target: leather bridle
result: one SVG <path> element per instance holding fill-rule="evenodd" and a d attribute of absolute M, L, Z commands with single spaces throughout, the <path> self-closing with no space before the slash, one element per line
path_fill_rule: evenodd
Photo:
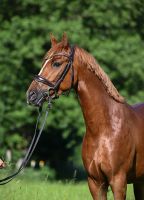
<path fill-rule="evenodd" d="M 60 75 L 58 79 L 53 83 L 47 79 L 43 77 L 40 75 L 36 75 L 34 76 L 34 80 L 37 82 L 39 82 L 48 86 L 48 91 L 47 91 L 48 93 L 45 92 L 44 95 L 44 99 L 47 95 L 49 98 L 49 94 L 52 89 L 54 91 L 54 95 L 56 95 L 52 97 L 55 98 L 59 97 L 58 96 L 57 93 L 60 85 L 64 79 L 66 75 L 70 69 L 71 67 L 71 86 L 69 90 L 70 91 L 73 85 L 74 79 L 74 70 L 73 66 L 74 54 L 75 49 L 73 45 L 70 50 L 70 54 L 69 55 L 65 53 L 57 53 L 53 55 L 50 59 L 56 56 L 64 56 L 68 58 L 68 62 L 65 67 L 63 71 Z"/>

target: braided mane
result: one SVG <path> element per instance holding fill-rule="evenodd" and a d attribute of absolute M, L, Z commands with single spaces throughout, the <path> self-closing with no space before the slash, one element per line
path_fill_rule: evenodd
<path fill-rule="evenodd" d="M 87 68 L 95 74 L 103 84 L 107 92 L 112 98 L 121 103 L 124 103 L 125 102 L 124 97 L 122 97 L 114 86 L 113 84 L 107 75 L 99 65 L 94 58 L 94 57 L 89 54 L 89 53 L 82 49 L 78 47 L 76 47 L 76 53 L 78 56 L 78 57 L 83 64 L 86 64 Z"/>

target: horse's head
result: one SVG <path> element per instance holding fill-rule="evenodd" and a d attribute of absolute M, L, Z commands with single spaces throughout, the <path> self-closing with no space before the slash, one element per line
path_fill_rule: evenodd
<path fill-rule="evenodd" d="M 61 93 L 71 89 L 71 88 L 76 82 L 76 71 L 74 68 L 73 62 L 74 56 L 74 48 L 69 46 L 68 40 L 66 34 L 63 34 L 63 36 L 61 42 L 57 43 L 57 41 L 53 35 L 51 35 L 51 48 L 47 53 L 44 59 L 44 61 L 41 69 L 39 73 L 39 74 L 34 77 L 34 81 L 31 84 L 27 92 L 27 99 L 28 103 L 38 106 L 41 106 L 44 101 L 50 96 L 52 97 L 50 98 L 55 98 L 61 94 Z"/>

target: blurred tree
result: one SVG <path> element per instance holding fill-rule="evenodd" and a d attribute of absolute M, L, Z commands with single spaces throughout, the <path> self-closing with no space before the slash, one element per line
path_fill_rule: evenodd
<path fill-rule="evenodd" d="M 144 5 L 142 0 L 111 0 L 113 1 L 103 0 L 94 1 L 76 0 L 71 1 L 63 0 L 45 0 L 41 1 L 35 0 L 10 0 L 1 0 L 0 9 L 0 95 L 1 99 L 0 104 L 0 153 L 2 155 L 7 147 L 17 149 L 17 157 L 21 155 L 21 152 L 16 144 L 21 143 L 22 140 L 30 139 L 34 129 L 36 110 L 27 106 L 25 94 L 28 87 L 32 79 L 33 74 L 37 74 L 40 69 L 42 58 L 46 51 L 50 48 L 49 33 L 53 32 L 59 39 L 64 31 L 67 32 L 71 43 L 76 43 L 81 47 L 87 50 L 94 55 L 100 64 L 110 77 L 121 93 L 131 103 L 142 101 L 144 97 L 143 91 L 144 81 L 144 25 L 143 21 Z M 45 139 L 41 138 L 40 144 L 35 154 L 37 158 L 40 151 L 40 156 L 44 156 L 54 166 L 58 165 L 54 162 L 55 158 L 66 161 L 74 159 L 79 166 L 80 155 L 79 157 L 76 149 L 79 149 L 85 129 L 81 112 L 74 96 L 72 95 L 69 97 L 64 97 L 59 99 L 56 103 L 49 117 L 47 126 L 48 128 L 43 137 L 47 136 L 47 144 Z M 57 143 L 53 143 L 53 138 L 57 136 Z M 57 147 L 57 152 L 53 153 L 52 148 Z M 19 135 L 19 137 L 14 136 Z"/>

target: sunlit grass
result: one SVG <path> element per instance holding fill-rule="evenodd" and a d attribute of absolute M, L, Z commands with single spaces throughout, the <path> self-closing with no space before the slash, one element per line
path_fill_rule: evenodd
<path fill-rule="evenodd" d="M 86 182 L 74 183 L 69 181 L 64 183 L 64 182 L 59 181 L 57 182 L 37 181 L 16 180 L 15 180 L 4 186 L 0 186 L 0 199 L 3 200 L 25 200 L 29 199 L 36 200 L 92 200 L 91 196 L 89 192 L 88 187 Z M 134 200 L 132 185 L 128 186 L 127 196 L 127 200 Z M 111 191 L 109 191 L 108 194 L 108 200 L 112 200 L 113 199 Z"/>
<path fill-rule="evenodd" d="M 75 179 L 71 180 L 59 181 L 50 181 L 51 176 L 52 178 L 53 171 L 48 170 L 47 168 L 42 170 L 35 170 L 26 168 L 15 180 L 14 180 L 7 184 L 2 186 L 0 186 L 0 200 L 25 200 L 29 199 L 36 200 L 92 200 L 88 187 L 87 182 L 75 182 Z M 127 200 L 134 200 L 133 190 L 132 185 L 128 185 L 127 192 Z M 6 176 L 6 171 L 9 175 L 10 174 L 9 170 L 1 170 L 0 173 L 0 179 Z M 108 200 L 113 200 L 113 196 L 111 191 L 109 188 L 108 195 Z"/>

